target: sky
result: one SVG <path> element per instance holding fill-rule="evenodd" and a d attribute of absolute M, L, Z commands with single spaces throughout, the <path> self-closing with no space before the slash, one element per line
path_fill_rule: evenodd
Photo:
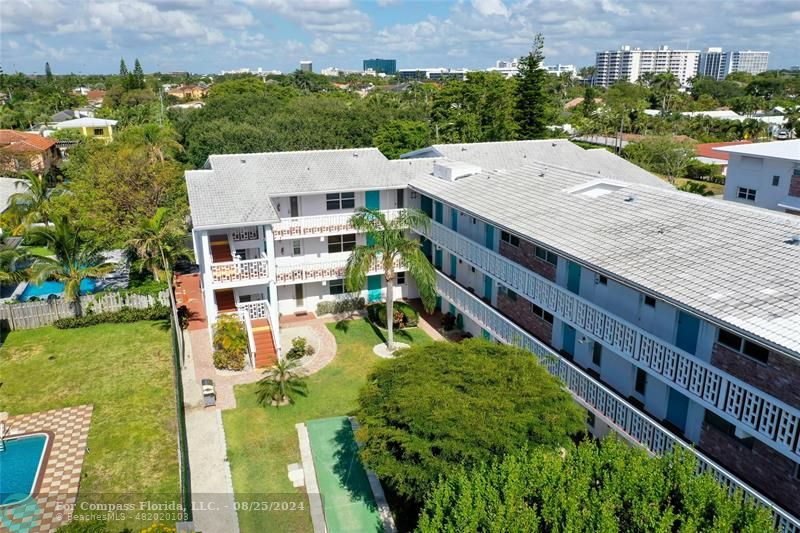
<path fill-rule="evenodd" d="M 581 66 L 594 64 L 594 52 L 628 45 L 653 48 L 663 44 L 675 48 L 703 49 L 712 45 L 730 49 L 770 50 L 770 68 L 800 66 L 800 0 L 400 0 L 0 0 L 0 66 L 7 72 L 43 73 L 47 61 L 54 73 L 116 73 L 123 56 L 130 68 L 138 56 L 146 72 L 184 71 L 210 73 L 246 67 L 290 72 L 298 68 L 299 60 L 312 60 L 315 72 L 330 66 L 360 70 L 363 58 L 395 58 L 399 68 L 434 67 L 487 68 L 497 60 L 526 54 L 537 31 L 544 35 L 546 64 L 566 63 Z"/>

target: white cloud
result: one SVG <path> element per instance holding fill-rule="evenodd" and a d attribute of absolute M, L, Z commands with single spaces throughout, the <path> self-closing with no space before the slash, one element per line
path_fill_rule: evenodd
<path fill-rule="evenodd" d="M 601 4 L 603 11 L 617 15 L 624 16 L 630 15 L 630 11 L 625 7 L 617 3 L 612 0 L 601 0 Z"/>
<path fill-rule="evenodd" d="M 479 14 L 483 16 L 488 16 L 497 15 L 505 17 L 509 16 L 509 11 L 502 0 L 472 0 L 472 4 Z"/>
<path fill-rule="evenodd" d="M 311 52 L 322 55 L 327 54 L 331 48 L 329 44 L 321 39 L 317 38 L 311 43 L 310 48 Z"/>

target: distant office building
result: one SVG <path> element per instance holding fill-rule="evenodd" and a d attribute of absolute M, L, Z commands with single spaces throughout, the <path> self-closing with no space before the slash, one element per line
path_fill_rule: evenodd
<path fill-rule="evenodd" d="M 657 49 L 646 50 L 624 46 L 618 50 L 597 52 L 596 57 L 596 69 L 593 84 L 607 87 L 619 81 L 637 82 L 644 73 L 671 73 L 675 75 L 682 86 L 689 86 L 689 80 L 697 74 L 701 54 L 699 50 L 672 50 L 667 46 L 662 46 Z"/>
<path fill-rule="evenodd" d="M 489 72 L 497 72 L 502 74 L 507 78 L 511 78 L 519 73 L 519 58 L 513 58 L 509 60 L 497 60 L 495 66 L 485 69 Z M 543 65 L 542 68 L 551 74 L 558 75 L 564 73 L 568 73 L 572 76 L 577 76 L 577 70 L 574 65 L 560 64 L 556 65 Z"/>
<path fill-rule="evenodd" d="M 398 69 L 396 75 L 400 81 L 438 81 L 457 80 L 461 81 L 465 80 L 470 70 L 466 69 L 453 69 L 440 67 L 438 68 Z"/>
<path fill-rule="evenodd" d="M 575 66 L 571 64 L 558 64 L 554 65 L 546 65 L 542 67 L 549 73 L 555 75 L 568 74 L 573 77 L 577 77 L 577 70 Z"/>
<path fill-rule="evenodd" d="M 728 75 L 734 72 L 747 72 L 754 75 L 766 71 L 768 67 L 769 51 L 734 51 L 724 52 L 720 47 L 711 47 L 702 53 L 698 70 L 698 75 L 711 77 L 718 80 L 723 80 Z"/>
<path fill-rule="evenodd" d="M 312 61 L 306 60 L 302 60 L 304 61 L 300 61 L 300 71 L 305 72 L 313 72 L 313 68 Z"/>
<path fill-rule="evenodd" d="M 371 70 L 377 73 L 383 73 L 389 75 L 393 75 L 397 73 L 396 60 L 394 59 L 379 59 L 367 59 L 363 60 L 363 71 Z"/>

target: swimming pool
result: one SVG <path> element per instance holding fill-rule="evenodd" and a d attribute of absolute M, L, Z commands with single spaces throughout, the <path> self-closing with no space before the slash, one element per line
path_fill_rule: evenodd
<path fill-rule="evenodd" d="M 42 300 L 46 299 L 51 295 L 55 295 L 59 296 L 63 295 L 64 289 L 64 283 L 56 281 L 46 281 L 39 285 L 29 283 L 18 297 L 18 301 L 27 301 L 34 297 Z M 96 280 L 89 278 L 85 278 L 81 281 L 80 288 L 81 295 L 94 292 L 96 288 Z"/>
<path fill-rule="evenodd" d="M 38 477 L 42 469 L 49 436 L 44 433 L 40 433 L 5 439 L 5 450 L 0 452 L 0 470 L 2 474 L 0 478 L 0 505 L 12 505 L 25 500 L 36 492 Z"/>

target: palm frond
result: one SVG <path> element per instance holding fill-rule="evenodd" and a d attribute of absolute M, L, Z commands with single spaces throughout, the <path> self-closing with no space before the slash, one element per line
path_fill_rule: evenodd
<path fill-rule="evenodd" d="M 373 262 L 377 260 L 380 252 L 379 248 L 374 245 L 358 245 L 352 252 L 347 261 L 345 271 L 345 285 L 348 292 L 354 292 L 362 290 L 366 283 L 367 275 Z"/>
<path fill-rule="evenodd" d="M 432 313 L 435 306 L 436 298 L 436 282 L 435 271 L 429 260 L 422 251 L 418 244 L 416 247 L 404 249 L 401 257 L 412 278 L 415 280 L 423 305 L 427 312 Z"/>

